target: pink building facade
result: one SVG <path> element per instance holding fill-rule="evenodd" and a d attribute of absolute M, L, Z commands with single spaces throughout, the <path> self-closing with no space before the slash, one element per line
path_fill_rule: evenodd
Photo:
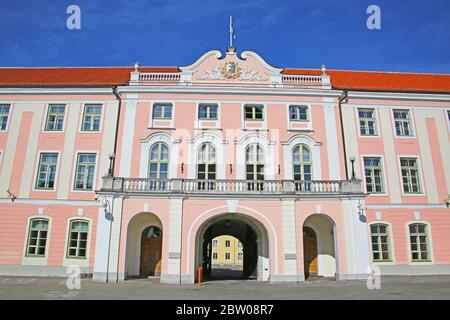
<path fill-rule="evenodd" d="M 237 237 L 244 246 L 244 276 L 261 281 L 303 281 L 311 275 L 344 279 L 364 279 L 376 269 L 382 274 L 450 274 L 450 143 L 450 76 L 377 73 L 305 69 L 280 69 L 271 66 L 256 53 L 248 51 L 237 54 L 233 47 L 223 54 L 219 51 L 208 51 L 190 66 L 169 68 L 140 67 L 118 68 L 0 69 L 0 275 L 49 275 L 66 276 L 67 266 L 80 266 L 81 273 L 92 275 L 94 281 L 120 281 L 139 276 L 159 276 L 163 283 L 195 283 L 200 266 L 205 277 L 211 270 L 211 242 L 214 237 L 225 234 Z"/>

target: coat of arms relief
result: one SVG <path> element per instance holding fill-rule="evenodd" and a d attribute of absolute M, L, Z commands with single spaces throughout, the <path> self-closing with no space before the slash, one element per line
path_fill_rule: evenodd
<path fill-rule="evenodd" d="M 253 70 L 246 66 L 241 66 L 237 63 L 232 61 L 228 61 L 223 64 L 217 64 L 214 68 L 204 71 L 195 77 L 199 80 L 231 80 L 254 81 L 267 81 L 269 76 L 265 75 L 260 75 L 258 71 Z"/>

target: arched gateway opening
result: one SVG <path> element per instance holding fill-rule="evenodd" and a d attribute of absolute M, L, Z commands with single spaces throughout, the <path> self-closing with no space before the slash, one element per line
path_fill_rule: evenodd
<path fill-rule="evenodd" d="M 126 252 L 126 277 L 146 277 L 161 276 L 162 249 L 163 229 L 160 219 L 154 214 L 147 212 L 141 212 L 132 218 L 128 224 Z"/>
<path fill-rule="evenodd" d="M 230 236 L 238 239 L 242 246 L 242 272 L 239 279 L 253 279 L 261 281 L 267 281 L 270 275 L 269 256 L 269 245 L 267 232 L 264 226 L 257 220 L 248 216 L 233 213 L 220 215 L 207 220 L 198 230 L 196 240 L 196 249 L 195 270 L 201 266 L 203 270 L 203 278 L 209 280 L 217 280 L 236 279 L 236 273 L 221 272 L 223 273 L 213 272 L 213 259 L 214 245 L 213 240 L 221 236 Z M 223 254 L 227 253 L 226 246 L 223 252 Z M 196 281 L 198 281 L 196 273 Z"/>
<path fill-rule="evenodd" d="M 303 225 L 303 232 L 304 266 L 305 278 L 313 276 L 332 277 L 336 276 L 337 270 L 335 241 L 335 223 L 331 218 L 323 214 L 313 214 L 306 219 Z"/>

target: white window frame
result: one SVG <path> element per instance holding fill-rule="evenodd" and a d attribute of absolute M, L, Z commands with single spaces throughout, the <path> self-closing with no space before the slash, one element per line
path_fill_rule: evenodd
<path fill-rule="evenodd" d="M 172 100 L 158 100 L 156 101 L 150 101 L 149 125 L 148 128 L 151 129 L 165 129 L 174 130 L 174 120 L 176 116 L 176 103 Z M 153 117 L 155 104 L 156 105 L 171 105 L 172 107 L 172 118 L 168 119 L 169 118 L 155 118 Z M 167 125 L 155 125 L 155 121 L 159 121 L 168 122 L 170 123 Z"/>
<path fill-rule="evenodd" d="M 198 110 L 197 111 L 197 118 L 198 120 L 217 121 L 219 118 L 219 105 L 216 103 L 211 103 L 199 102 L 197 106 Z M 207 109 L 207 117 L 205 118 L 200 118 L 200 108 L 202 107 L 206 107 Z M 215 106 L 216 108 L 216 118 L 211 118 L 211 106 Z"/>
<path fill-rule="evenodd" d="M 449 134 L 450 134 L 450 118 L 449 120 L 450 114 L 450 109 L 446 109 L 445 111 L 445 115 L 447 123 L 447 126 Z"/>
<path fill-rule="evenodd" d="M 398 175 L 399 173 L 400 188 L 403 196 L 424 196 L 426 195 L 425 184 L 420 156 L 418 155 L 405 155 L 401 154 L 403 155 L 397 155 Z M 402 171 L 401 160 L 403 158 L 415 158 L 417 162 L 418 173 L 420 181 L 420 192 L 412 193 L 405 192 L 403 185 Z"/>
<path fill-rule="evenodd" d="M 291 102 L 287 104 L 285 104 L 286 116 L 288 126 L 287 129 L 288 131 L 297 132 L 311 132 L 313 131 L 312 126 L 313 122 L 312 105 L 311 103 L 298 102 Z M 290 106 L 298 106 L 305 107 L 307 108 L 308 120 L 303 120 L 299 121 L 290 119 Z M 300 123 L 305 124 L 307 125 L 303 128 L 292 128 L 292 123 Z"/>
<path fill-rule="evenodd" d="M 259 101 L 247 101 L 241 103 L 242 121 L 241 130 L 246 131 L 267 131 L 267 124 L 268 118 L 267 103 Z M 245 107 L 248 106 L 262 106 L 263 108 L 263 119 L 255 119 L 257 120 L 249 119 L 245 119 Z M 262 126 L 259 128 L 247 128 L 246 124 L 248 123 L 262 123 Z"/>
<path fill-rule="evenodd" d="M 362 168 L 361 172 L 363 177 L 362 181 L 364 188 L 365 192 L 367 192 L 367 188 L 365 178 L 365 174 L 364 159 L 365 157 L 370 158 L 381 158 L 381 162 L 383 171 L 383 180 L 384 192 L 380 193 L 370 193 L 370 197 L 388 196 L 389 194 L 389 189 L 386 170 L 385 160 L 384 155 L 378 154 L 360 154 L 360 167 Z"/>
<path fill-rule="evenodd" d="M 23 245 L 22 259 L 21 264 L 24 265 L 34 265 L 43 266 L 47 265 L 48 261 L 49 252 L 51 243 L 52 229 L 52 217 L 44 215 L 32 215 L 27 218 L 27 222 L 24 240 Z M 42 256 L 31 257 L 26 254 L 27 252 L 28 237 L 30 229 L 30 224 L 32 219 L 44 219 L 48 220 L 48 227 L 46 245 L 45 254 L 42 258 Z"/>
<path fill-rule="evenodd" d="M 66 224 L 65 241 L 64 247 L 63 266 L 77 265 L 81 267 L 89 267 L 90 263 L 90 259 L 91 241 L 93 224 L 92 219 L 82 216 L 83 217 L 78 216 L 72 217 L 68 219 Z M 70 225 L 73 220 L 84 220 L 89 223 L 88 232 L 87 242 L 86 255 L 84 258 L 76 258 L 68 257 L 67 252 L 68 254 L 68 244 L 70 233 Z"/>
<path fill-rule="evenodd" d="M 382 264 L 389 263 L 393 261 L 392 252 L 391 226 L 387 224 L 378 221 L 370 222 L 369 229 L 370 244 L 371 258 L 372 262 L 378 264 L 376 263 Z M 374 257 L 373 246 L 372 237 L 372 233 L 371 228 L 376 225 L 382 225 L 386 226 L 387 230 L 386 234 L 387 238 L 388 251 L 387 251 L 389 256 L 388 260 L 375 260 Z M 382 255 L 381 245 L 377 242 L 377 245 L 380 245 L 379 251 Z M 377 241 L 379 240 L 379 232 L 377 237 L 378 237 Z"/>
<path fill-rule="evenodd" d="M 390 115 L 392 120 L 393 136 L 395 138 L 405 139 L 412 138 L 416 138 L 416 130 L 414 122 L 413 108 L 407 107 L 392 107 L 390 111 Z M 410 128 L 411 134 L 406 136 L 402 135 L 398 135 L 397 133 L 395 124 L 396 120 L 394 116 L 394 111 L 398 111 L 406 111 L 409 113 L 410 121 Z"/>
<path fill-rule="evenodd" d="M 195 125 L 194 129 L 199 130 L 221 130 L 221 115 L 222 105 L 220 101 L 215 101 L 211 100 L 211 101 L 207 100 L 209 101 L 200 101 L 196 102 L 195 119 Z M 217 105 L 217 119 L 199 119 L 199 113 L 200 105 L 203 105 L 201 104 Z M 203 126 L 202 123 L 214 123 L 214 126 Z"/>
<path fill-rule="evenodd" d="M 265 162 L 264 166 L 265 170 L 264 172 L 265 180 L 275 180 L 276 163 L 275 159 L 279 162 L 280 161 L 278 153 L 276 155 L 274 146 L 275 142 L 271 141 L 263 134 L 255 132 L 251 132 L 244 136 L 239 140 L 235 142 L 235 153 L 236 161 L 233 170 L 236 174 L 236 179 L 241 180 L 246 180 L 246 172 L 245 168 L 246 162 L 246 150 L 249 145 L 254 143 L 258 143 L 263 149 Z"/>
<path fill-rule="evenodd" d="M 3 132 L 8 132 L 10 123 L 11 121 L 11 117 L 12 113 L 13 103 L 5 102 L 0 102 L 0 105 L 5 105 L 9 106 L 9 110 L 8 112 L 6 125 L 5 129 L 1 129 L 0 127 L 0 133 Z"/>
<path fill-rule="evenodd" d="M 151 115 L 153 120 L 173 120 L 174 115 L 173 113 L 174 109 L 174 105 L 173 103 L 161 102 L 154 102 L 152 105 L 152 115 Z M 163 107 L 162 112 L 162 114 L 166 115 L 165 114 L 166 107 L 170 107 L 171 111 L 171 117 L 160 117 L 156 118 L 154 114 L 155 110 L 155 107 L 159 106 Z"/>
<path fill-rule="evenodd" d="M 75 165 L 73 169 L 72 180 L 72 182 L 73 180 L 71 192 L 93 192 L 96 190 L 97 182 L 97 173 L 99 165 L 99 153 L 98 151 L 88 150 L 76 150 L 74 153 L 75 159 L 74 157 L 74 161 Z M 78 158 L 80 154 L 92 154 L 96 156 L 95 164 L 93 180 L 93 185 L 92 190 L 83 189 L 79 189 L 75 188 L 77 172 L 78 164 Z"/>
<path fill-rule="evenodd" d="M 378 113 L 377 108 L 373 107 L 359 106 L 360 107 L 356 107 L 356 112 L 357 126 L 358 136 L 362 138 L 371 137 L 378 137 L 382 134 L 380 134 L 379 123 L 379 117 Z M 365 135 L 361 134 L 361 128 L 360 124 L 361 118 L 360 120 L 359 111 L 361 110 L 369 110 L 373 111 L 374 118 L 374 124 L 375 134 L 371 135 Z"/>
<path fill-rule="evenodd" d="M 386 180 L 386 175 L 384 163 L 384 158 L 380 155 L 361 155 L 361 162 L 362 174 L 364 177 L 364 186 L 366 193 L 369 193 L 367 189 L 367 185 L 365 171 L 365 165 L 364 158 L 379 158 L 381 167 L 382 179 L 381 178 L 382 184 L 382 192 L 371 192 L 370 191 L 370 196 L 375 195 L 387 195 L 387 190 L 386 192 L 387 187 Z"/>
<path fill-rule="evenodd" d="M 421 220 L 412 220 L 414 221 L 409 221 L 405 223 L 407 241 L 406 242 L 407 246 L 408 258 L 409 265 L 430 265 L 434 264 L 433 241 L 431 224 L 429 222 Z M 425 224 L 428 231 L 427 234 L 427 248 L 429 255 L 429 259 L 425 261 L 413 261 L 412 256 L 410 236 L 409 227 L 412 224 Z"/>
<path fill-rule="evenodd" d="M 370 238 L 371 236 L 371 231 L 370 227 L 374 224 L 383 224 L 388 226 L 389 247 L 391 256 L 389 261 L 374 261 L 373 258 L 373 251 L 372 247 L 371 238 L 369 239 L 370 247 L 370 257 L 372 265 L 395 265 L 396 263 L 395 245 L 393 235 L 393 230 L 392 223 L 389 222 L 385 220 L 374 220 L 368 224 L 368 233 Z"/>
<path fill-rule="evenodd" d="M 68 121 L 67 117 L 68 115 L 68 109 L 70 105 L 70 103 L 66 102 L 48 102 L 46 106 L 46 111 L 44 114 L 44 119 L 42 128 L 42 132 L 45 133 L 57 133 L 57 134 L 66 132 L 65 131 L 66 125 Z M 61 130 L 47 130 L 47 123 L 51 106 L 56 106 L 60 106 L 64 105 L 64 109 L 63 122 Z"/>
<path fill-rule="evenodd" d="M 57 192 L 58 184 L 59 173 L 61 157 L 61 151 L 57 150 L 38 150 L 36 154 L 37 156 L 36 162 L 35 165 L 35 174 L 33 184 L 32 191 L 37 192 Z M 51 189 L 44 189 L 36 188 L 37 184 L 37 180 L 39 175 L 39 170 L 41 155 L 41 154 L 45 153 L 52 153 L 57 154 L 57 158 L 55 174 L 55 178 L 54 187 Z"/>
<path fill-rule="evenodd" d="M 309 149 L 311 154 L 312 170 L 312 180 L 321 180 L 322 177 L 321 172 L 321 147 L 322 143 L 314 141 L 310 136 L 304 135 L 296 135 L 291 137 L 288 141 L 282 142 L 281 143 L 283 146 L 282 150 L 283 154 L 284 174 L 284 180 L 294 180 L 293 166 L 293 162 L 292 153 L 295 146 L 299 144 L 305 144 Z"/>
<path fill-rule="evenodd" d="M 310 120 L 310 109 L 308 105 L 296 104 L 289 104 L 288 106 L 289 120 L 295 122 L 309 122 Z M 306 119 L 291 119 L 290 116 L 290 112 L 291 108 L 295 108 L 298 109 L 302 108 L 306 109 Z M 300 111 L 296 114 L 299 116 L 300 115 Z"/>
<path fill-rule="evenodd" d="M 78 132 L 84 134 L 97 134 L 102 132 L 103 128 L 104 114 L 105 116 L 106 110 L 106 103 L 98 102 L 99 101 L 95 102 L 84 102 L 82 108 L 80 118 L 80 123 Z M 92 130 L 83 130 L 83 128 L 84 118 L 86 105 L 96 105 L 100 106 L 101 110 L 99 126 L 99 130 L 96 131 Z"/>
<path fill-rule="evenodd" d="M 169 148 L 169 162 L 168 179 L 173 179 L 177 177 L 178 173 L 178 163 L 179 159 L 178 152 L 179 148 L 180 140 L 176 140 L 171 136 L 165 133 L 157 132 L 158 133 L 151 134 L 146 138 L 141 140 L 140 166 L 139 173 L 139 178 L 148 178 L 148 170 L 150 154 L 150 149 L 153 144 L 158 142 L 162 142 L 166 143 Z"/>

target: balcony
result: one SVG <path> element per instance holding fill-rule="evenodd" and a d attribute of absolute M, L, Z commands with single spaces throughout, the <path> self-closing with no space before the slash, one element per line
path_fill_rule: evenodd
<path fill-rule="evenodd" d="M 360 180 L 299 181 L 289 180 L 211 180 L 185 179 L 168 179 L 164 180 L 143 178 L 126 178 L 105 176 L 103 179 L 103 187 L 97 192 L 104 193 L 149 194 L 214 194 L 221 195 L 225 194 L 248 195 L 286 195 L 291 194 L 315 195 L 313 194 L 323 195 L 327 194 L 334 195 L 357 194 L 363 194 Z"/>

